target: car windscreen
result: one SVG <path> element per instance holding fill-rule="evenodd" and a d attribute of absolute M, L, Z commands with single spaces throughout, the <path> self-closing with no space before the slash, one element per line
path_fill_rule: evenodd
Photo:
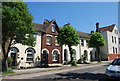
<path fill-rule="evenodd" d="M 116 59 L 110 64 L 113 65 L 120 65 L 120 59 Z"/>

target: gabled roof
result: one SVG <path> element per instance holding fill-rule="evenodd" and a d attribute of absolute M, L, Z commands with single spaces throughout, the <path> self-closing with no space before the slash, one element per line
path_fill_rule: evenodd
<path fill-rule="evenodd" d="M 47 30 L 50 26 L 50 25 L 55 24 L 56 24 L 57 28 L 58 26 L 55 20 L 50 21 L 45 19 L 44 23 L 42 24 L 34 23 L 33 21 L 33 25 L 35 26 L 33 26 L 37 32 L 46 32 Z"/>
<path fill-rule="evenodd" d="M 80 31 L 77 31 L 80 37 L 85 38 L 90 38 L 90 34 L 89 33 L 85 33 Z"/>
<path fill-rule="evenodd" d="M 98 31 L 108 31 L 112 32 L 115 26 L 115 24 L 112 24 L 112 25 L 100 28 L 98 28 Z"/>

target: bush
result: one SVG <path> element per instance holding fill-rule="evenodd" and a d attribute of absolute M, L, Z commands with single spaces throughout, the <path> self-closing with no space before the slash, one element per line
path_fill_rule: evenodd
<path fill-rule="evenodd" d="M 8 67 L 11 68 L 12 68 L 12 61 L 13 61 L 11 57 L 8 57 L 7 59 Z"/>
<path fill-rule="evenodd" d="M 63 63 L 65 64 L 63 65 L 68 65 L 68 61 L 67 61 Z"/>
<path fill-rule="evenodd" d="M 76 62 L 79 64 L 83 63 L 82 62 L 82 60 L 80 59 Z"/>
<path fill-rule="evenodd" d="M 77 64 L 75 60 L 73 60 L 71 66 L 77 66 Z"/>
<path fill-rule="evenodd" d="M 13 73 L 16 73 L 14 72 L 13 71 L 11 68 L 8 68 L 7 71 L 6 71 L 1 74 L 5 75 Z"/>

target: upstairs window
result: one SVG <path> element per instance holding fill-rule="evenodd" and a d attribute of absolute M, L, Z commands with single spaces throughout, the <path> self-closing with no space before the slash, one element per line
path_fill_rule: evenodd
<path fill-rule="evenodd" d="M 46 45 L 52 45 L 52 37 L 51 36 L 47 36 L 46 41 Z"/>
<path fill-rule="evenodd" d="M 36 43 L 37 34 L 34 34 L 35 41 L 33 42 Z"/>
<path fill-rule="evenodd" d="M 112 43 L 114 43 L 114 39 L 112 35 Z"/>
<path fill-rule="evenodd" d="M 89 40 L 86 40 L 86 46 L 88 46 L 88 44 Z"/>
<path fill-rule="evenodd" d="M 84 41 L 85 40 L 81 39 L 81 45 L 84 46 Z"/>
<path fill-rule="evenodd" d="M 56 31 L 55 26 L 55 24 L 52 24 L 52 32 L 55 32 Z"/>
<path fill-rule="evenodd" d="M 59 43 L 56 36 L 55 39 L 55 45 L 58 46 L 59 46 Z"/>
<path fill-rule="evenodd" d="M 116 44 L 116 37 L 114 37 L 115 41 Z"/>

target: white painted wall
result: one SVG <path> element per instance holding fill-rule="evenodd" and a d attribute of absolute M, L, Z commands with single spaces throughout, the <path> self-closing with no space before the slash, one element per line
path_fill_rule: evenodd
<path fill-rule="evenodd" d="M 118 31 L 117 27 L 115 26 L 112 32 L 108 31 L 107 31 L 102 32 L 101 30 L 101 34 L 103 35 L 105 42 L 106 40 L 106 45 L 102 47 L 101 51 L 105 54 L 113 54 L 113 47 L 116 48 L 117 48 L 117 54 L 119 54 L 118 50 L 119 52 L 118 48 L 119 50 L 118 45 L 118 34 L 115 34 L 115 29 Z M 113 44 L 112 39 L 112 35 L 114 39 L 116 36 L 116 43 L 114 42 Z M 115 42 L 115 39 L 114 40 Z M 116 54 L 116 53 L 115 52 L 115 54 Z"/>
<path fill-rule="evenodd" d="M 23 45 L 18 43 L 13 46 L 16 47 L 19 49 L 17 61 L 18 63 L 20 61 L 21 62 L 19 66 L 17 67 L 23 66 L 24 67 L 28 67 L 35 66 L 34 63 L 32 63 L 30 64 L 26 62 L 27 54 L 26 55 L 25 50 L 29 47 L 31 46 Z M 38 33 L 36 39 L 36 43 L 35 47 L 31 47 L 35 49 L 36 53 L 34 55 L 34 62 L 35 62 L 37 56 L 39 56 L 40 59 L 41 57 L 41 33 Z M 9 55 L 10 57 L 10 53 L 9 51 Z M 20 59 L 23 58 L 23 60 Z"/>
<path fill-rule="evenodd" d="M 84 54 L 84 50 L 86 50 L 88 52 L 88 60 L 87 61 L 90 61 L 90 51 L 92 51 L 92 52 L 94 54 L 96 50 L 92 48 L 88 48 L 87 43 L 86 43 L 86 40 L 89 40 L 85 38 L 82 38 L 80 39 L 80 44 L 77 45 L 77 46 L 72 46 L 72 49 L 75 49 L 76 50 L 76 60 L 79 60 L 81 58 L 81 55 L 83 55 Z M 63 61 L 64 61 L 64 51 L 66 49 L 68 50 L 68 58 L 67 59 L 68 59 L 68 61 L 70 61 L 70 52 L 69 52 L 69 49 L 68 46 L 65 46 L 64 44 L 62 49 L 63 51 L 62 51 L 62 54 L 63 54 Z M 84 46 L 81 46 L 81 39 L 84 39 Z M 94 56 L 94 55 L 93 55 Z M 93 58 L 94 58 L 94 57 Z"/>

